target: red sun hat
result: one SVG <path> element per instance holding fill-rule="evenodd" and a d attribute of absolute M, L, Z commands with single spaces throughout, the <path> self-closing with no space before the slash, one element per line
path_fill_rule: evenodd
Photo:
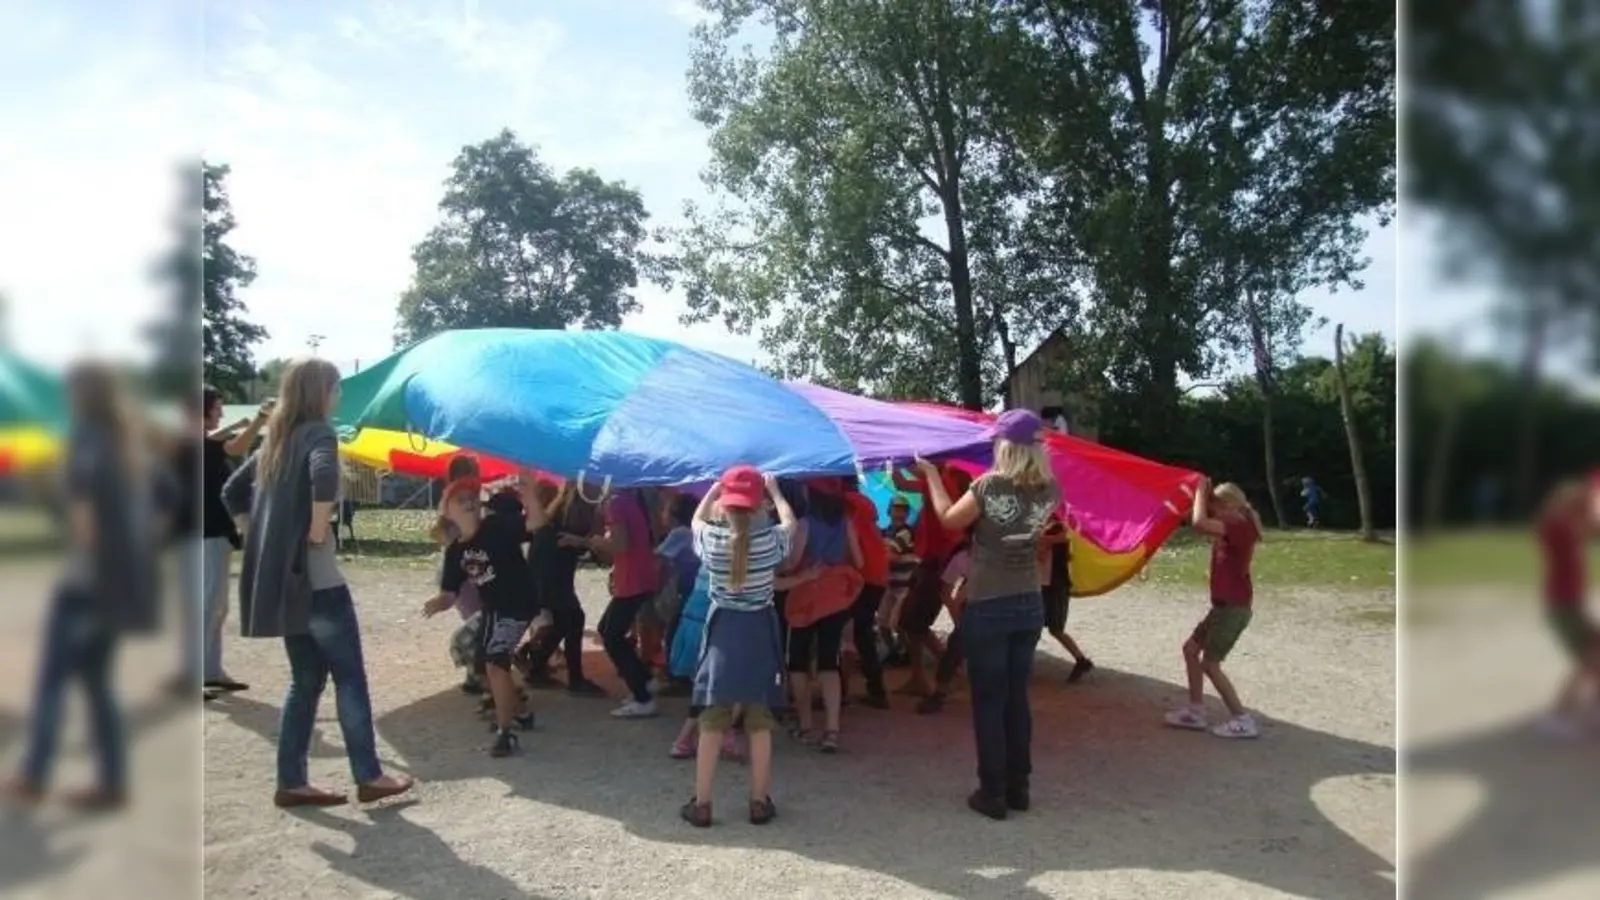
<path fill-rule="evenodd" d="M 752 466 L 742 465 L 728 469 L 719 480 L 721 491 L 717 499 L 724 508 L 734 510 L 756 510 L 762 505 L 765 493 L 765 480 L 761 473 Z"/>

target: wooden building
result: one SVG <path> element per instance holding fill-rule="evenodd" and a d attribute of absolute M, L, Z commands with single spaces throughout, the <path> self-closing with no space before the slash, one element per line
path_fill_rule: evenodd
<path fill-rule="evenodd" d="M 1022 360 L 999 387 L 1000 400 L 1009 408 L 1026 408 L 1035 411 L 1049 424 L 1073 435 L 1091 440 L 1098 440 L 1096 417 L 1089 401 L 1080 394 L 1072 391 L 1066 382 L 1071 341 L 1058 329 Z"/>

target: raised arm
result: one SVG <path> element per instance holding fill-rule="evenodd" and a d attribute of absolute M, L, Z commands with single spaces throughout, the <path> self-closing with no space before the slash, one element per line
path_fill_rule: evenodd
<path fill-rule="evenodd" d="M 231 457 L 238 458 L 249 452 L 256 438 L 267 421 L 272 407 L 270 402 L 264 402 L 253 418 L 243 421 L 241 430 L 224 441 L 223 449 Z"/>
<path fill-rule="evenodd" d="M 525 527 L 527 532 L 531 534 L 540 530 L 549 522 L 549 512 L 544 505 L 539 502 L 537 495 L 537 477 L 530 471 L 524 470 L 519 473 L 518 492 L 525 511 Z"/>
<path fill-rule="evenodd" d="M 1209 515 L 1209 503 L 1211 492 L 1211 484 L 1209 479 L 1202 476 L 1196 485 L 1192 513 L 1192 526 L 1196 529 L 1212 535 L 1221 535 L 1225 533 L 1225 526 L 1223 522 Z"/>

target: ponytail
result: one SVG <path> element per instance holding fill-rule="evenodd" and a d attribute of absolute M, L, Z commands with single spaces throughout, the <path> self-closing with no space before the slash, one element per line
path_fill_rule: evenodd
<path fill-rule="evenodd" d="M 751 512 L 744 510 L 728 510 L 726 513 L 732 538 L 730 550 L 730 561 L 728 585 L 730 590 L 737 591 L 743 589 L 748 576 L 751 536 Z"/>

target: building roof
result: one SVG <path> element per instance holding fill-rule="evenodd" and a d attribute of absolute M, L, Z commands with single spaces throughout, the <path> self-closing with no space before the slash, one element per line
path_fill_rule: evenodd
<path fill-rule="evenodd" d="M 1053 346 L 1067 342 L 1067 336 L 1062 328 L 1057 328 L 1048 335 L 1025 357 L 1012 370 L 999 384 L 997 388 L 999 394 L 1004 396 L 1008 388 L 1012 376 L 1018 371 L 1027 367 L 1039 356 L 1045 351 Z"/>

